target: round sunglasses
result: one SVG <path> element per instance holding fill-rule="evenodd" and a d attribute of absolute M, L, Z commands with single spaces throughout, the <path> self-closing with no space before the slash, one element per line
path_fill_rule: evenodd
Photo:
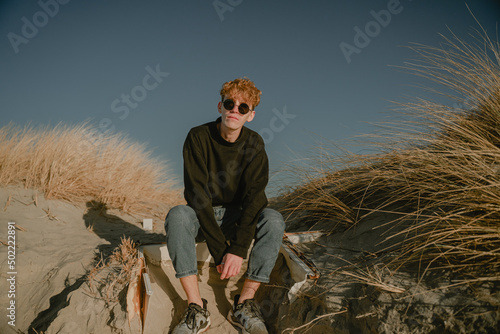
<path fill-rule="evenodd" d="M 238 110 L 240 114 L 246 114 L 250 111 L 250 107 L 245 103 L 242 103 L 238 105 Z M 227 100 L 223 101 L 223 105 L 226 110 L 231 110 L 234 108 L 235 104 L 235 102 L 231 99 L 225 99 Z"/>

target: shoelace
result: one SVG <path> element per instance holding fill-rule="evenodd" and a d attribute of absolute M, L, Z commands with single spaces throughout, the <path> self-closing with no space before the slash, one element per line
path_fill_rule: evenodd
<path fill-rule="evenodd" d="M 260 319 L 261 320 L 263 320 L 263 318 L 259 308 L 258 307 L 255 302 L 249 302 L 244 304 L 246 306 L 242 307 L 242 309 L 244 308 L 248 309 L 249 312 L 248 313 L 252 316 L 254 316 Z"/>
<path fill-rule="evenodd" d="M 189 305 L 187 311 L 185 322 L 189 330 L 190 329 L 194 329 L 196 325 L 196 315 L 197 313 L 201 313 L 197 308 L 195 305 Z"/>

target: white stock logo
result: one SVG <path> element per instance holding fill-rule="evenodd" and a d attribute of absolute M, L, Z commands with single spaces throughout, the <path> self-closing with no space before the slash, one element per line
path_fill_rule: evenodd
<path fill-rule="evenodd" d="M 111 104 L 111 110 L 115 113 L 123 113 L 119 117 L 120 120 L 127 118 L 130 112 L 130 108 L 133 109 L 137 108 L 138 104 L 146 99 L 148 92 L 157 88 L 159 84 L 163 82 L 163 79 L 171 74 L 168 72 L 161 72 L 159 63 L 154 70 L 149 65 L 145 68 L 147 73 L 142 80 L 142 85 L 138 85 L 133 87 L 130 92 L 130 95 L 125 93 L 121 94 L 120 99 L 115 99 Z"/>
<path fill-rule="evenodd" d="M 68 4 L 70 0 L 39 0 L 37 3 L 42 10 L 35 12 L 30 21 L 25 15 L 21 19 L 23 24 L 20 31 L 21 35 L 12 32 L 8 32 L 7 36 L 13 49 L 16 54 L 19 53 L 19 46 L 22 44 L 28 44 L 29 40 L 35 37 L 38 33 L 40 28 L 45 27 L 48 23 L 50 18 L 54 18 L 59 13 L 60 5 Z"/>
<path fill-rule="evenodd" d="M 265 144 L 267 144 L 273 141 L 275 133 L 279 133 L 283 131 L 288 124 L 289 124 L 291 119 L 294 119 L 297 115 L 287 113 L 286 105 L 284 106 L 282 112 L 275 108 L 274 107 L 272 111 L 275 116 L 269 121 L 269 127 L 263 128 L 258 132 L 263 139 Z"/>
<path fill-rule="evenodd" d="M 216 12 L 219 17 L 220 21 L 224 21 L 224 13 L 230 11 L 228 12 L 232 12 L 236 6 L 240 5 L 243 1 L 244 0 L 226 0 L 226 2 L 220 0 L 216 0 L 212 3 Z"/>
<path fill-rule="evenodd" d="M 392 19 L 392 15 L 397 15 L 403 11 L 403 7 L 399 0 L 389 0 L 387 4 L 387 9 L 383 9 L 379 11 L 371 10 L 370 15 L 375 19 L 366 23 L 363 30 L 358 26 L 353 27 L 355 34 L 353 40 L 353 45 L 343 41 L 339 45 L 340 49 L 349 65 L 352 60 L 351 58 L 353 54 L 358 54 L 371 43 L 372 39 L 376 38 L 381 32 L 382 28 L 386 28 L 390 23 Z"/>
<path fill-rule="evenodd" d="M 117 117 L 123 121 L 129 116 L 130 110 L 138 107 L 140 102 L 145 100 L 149 91 L 156 89 L 170 73 L 168 72 L 161 72 L 159 63 L 153 68 L 148 65 L 145 69 L 147 73 L 143 78 L 140 85 L 136 85 L 130 90 L 130 94 L 126 93 L 122 93 L 120 97 L 112 101 L 110 106 L 113 113 L 121 114 Z M 86 133 L 87 140 L 82 143 L 83 147 L 84 147 L 90 144 L 95 146 L 101 143 L 105 135 L 112 134 L 115 130 L 115 126 L 110 118 L 107 117 L 100 120 L 98 128 Z"/>

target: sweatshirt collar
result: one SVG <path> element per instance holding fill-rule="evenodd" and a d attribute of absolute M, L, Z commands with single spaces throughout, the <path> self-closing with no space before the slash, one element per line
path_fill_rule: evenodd
<path fill-rule="evenodd" d="M 240 134 L 238 138 L 235 142 L 229 142 L 224 139 L 221 135 L 218 129 L 218 124 L 222 123 L 221 122 L 221 117 L 218 117 L 215 121 L 210 124 L 210 130 L 212 137 L 213 138 L 219 143 L 226 146 L 233 146 L 238 144 L 246 140 L 246 138 L 248 135 L 247 130 L 245 126 L 242 127 Z"/>

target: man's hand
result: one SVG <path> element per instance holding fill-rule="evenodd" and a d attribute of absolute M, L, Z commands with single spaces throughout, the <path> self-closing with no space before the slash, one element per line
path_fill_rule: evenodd
<path fill-rule="evenodd" d="M 238 275 L 241 269 L 243 258 L 233 254 L 229 253 L 225 254 L 224 256 L 221 264 L 217 266 L 217 271 L 222 274 L 221 275 L 221 280 L 232 277 Z"/>

